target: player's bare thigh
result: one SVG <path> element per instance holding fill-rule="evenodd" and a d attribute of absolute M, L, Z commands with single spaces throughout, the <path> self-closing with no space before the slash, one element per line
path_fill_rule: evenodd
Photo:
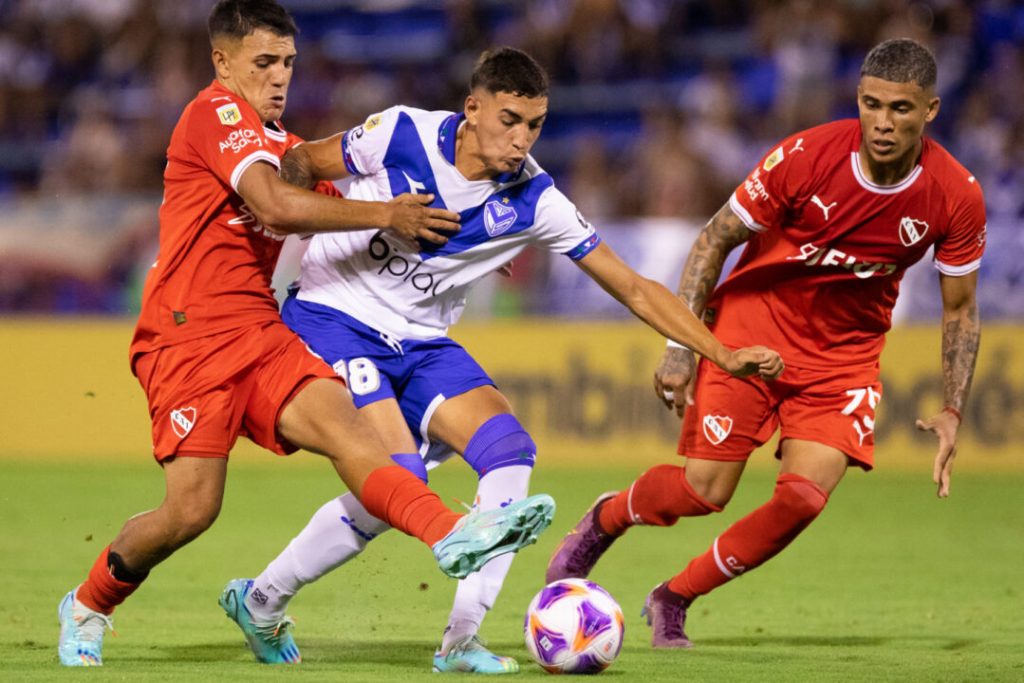
<path fill-rule="evenodd" d="M 381 438 L 388 453 L 416 453 L 418 449 L 397 401 L 393 398 L 388 398 L 365 405 L 357 410 L 366 418 Z"/>
<path fill-rule="evenodd" d="M 812 441 L 789 438 L 781 442 L 781 464 L 780 473 L 796 474 L 814 482 L 826 492 L 831 493 L 842 479 L 850 463 L 849 458 L 841 451 L 831 446 Z"/>
<path fill-rule="evenodd" d="M 368 475 L 376 468 L 390 463 L 380 437 L 365 416 L 360 415 L 343 385 L 332 379 L 320 378 L 309 383 L 291 399 L 281 412 L 278 422 L 278 430 L 285 439 L 300 448 L 329 457 L 350 488 L 357 493 Z"/>
<path fill-rule="evenodd" d="M 493 386 L 487 385 L 474 388 L 464 393 L 446 400 L 436 409 L 428 426 L 428 434 L 432 440 L 439 440 L 446 443 L 458 452 L 463 453 L 473 435 L 486 421 L 497 415 L 513 412 L 508 400 Z"/>

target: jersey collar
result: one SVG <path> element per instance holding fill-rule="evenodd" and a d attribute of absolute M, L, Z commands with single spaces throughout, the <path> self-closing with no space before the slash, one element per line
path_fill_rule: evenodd
<path fill-rule="evenodd" d="M 453 113 L 442 121 L 438 131 L 437 145 L 442 155 L 450 164 L 455 165 L 457 132 L 465 120 L 465 113 Z M 525 166 L 525 159 L 516 170 L 500 174 L 492 179 L 492 182 L 502 184 L 515 181 L 521 176 Z"/>

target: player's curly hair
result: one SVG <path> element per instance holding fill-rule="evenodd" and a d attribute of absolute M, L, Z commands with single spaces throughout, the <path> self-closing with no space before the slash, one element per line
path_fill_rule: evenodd
<path fill-rule="evenodd" d="M 915 83 L 923 89 L 929 88 L 935 85 L 937 76 L 937 66 L 933 55 L 927 48 L 912 39 L 900 38 L 885 41 L 875 46 L 867 55 L 860 70 L 860 77 L 869 76 L 897 83 Z"/>
<path fill-rule="evenodd" d="M 542 67 L 527 53 L 512 47 L 500 47 L 484 51 L 476 62 L 470 81 L 470 89 L 483 88 L 492 94 L 502 92 L 530 98 L 547 96 L 549 88 L 548 76 Z"/>
<path fill-rule="evenodd" d="M 279 36 L 296 36 L 298 29 L 292 17 L 276 0 L 219 0 L 210 13 L 208 20 L 208 30 L 211 42 L 217 36 L 226 36 L 241 39 L 259 29 L 265 29 Z"/>

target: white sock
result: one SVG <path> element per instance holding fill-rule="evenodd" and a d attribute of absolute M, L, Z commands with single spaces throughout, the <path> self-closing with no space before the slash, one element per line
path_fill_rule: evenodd
<path fill-rule="evenodd" d="M 505 554 L 490 561 L 479 571 L 459 581 L 453 606 L 442 642 L 442 653 L 447 653 L 453 645 L 477 633 L 487 611 L 493 607 L 515 554 Z M 491 510 L 526 497 L 532 468 L 527 466 L 512 466 L 497 469 L 484 475 L 479 481 L 475 503 L 481 511 Z"/>
<path fill-rule="evenodd" d="M 386 523 L 370 515 L 351 492 L 325 503 L 312 517 L 306 526 L 254 581 L 253 588 L 246 597 L 246 605 L 256 621 L 273 623 L 282 620 L 289 600 L 301 587 L 318 579 L 359 554 L 372 539 L 390 528 Z"/>

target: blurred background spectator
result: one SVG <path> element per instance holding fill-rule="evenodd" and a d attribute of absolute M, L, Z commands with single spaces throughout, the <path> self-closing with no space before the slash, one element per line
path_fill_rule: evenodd
<path fill-rule="evenodd" d="M 658 260 L 649 274 L 673 286 L 687 244 L 769 145 L 791 132 L 839 117 L 856 116 L 855 89 L 860 62 L 871 45 L 889 37 L 912 36 L 933 48 L 939 62 L 942 112 L 929 131 L 982 181 L 989 209 L 989 246 L 982 272 L 981 300 L 986 317 L 1024 318 L 1024 4 L 1002 0 L 837 0 L 489 0 L 283 0 L 300 25 L 297 68 L 285 118 L 287 128 L 307 138 L 321 137 L 359 123 L 369 114 L 397 102 L 429 109 L 459 108 L 472 64 L 481 50 L 495 44 L 514 44 L 534 54 L 552 74 L 551 113 L 535 155 L 583 212 L 636 267 Z M 205 20 L 213 0 L 0 0 L 0 311 L 131 313 L 137 305 L 139 283 L 156 249 L 156 216 L 166 144 L 182 107 L 212 79 Z M 471 308 L 474 315 L 559 312 L 604 316 L 605 308 L 581 304 L 562 312 L 557 299 L 578 285 L 571 270 L 538 255 L 524 258 L 509 281 L 489 283 Z M 910 319 L 935 317 L 939 304 L 930 267 L 909 273 L 899 314 Z M 284 269 L 290 277 L 297 249 Z"/>

